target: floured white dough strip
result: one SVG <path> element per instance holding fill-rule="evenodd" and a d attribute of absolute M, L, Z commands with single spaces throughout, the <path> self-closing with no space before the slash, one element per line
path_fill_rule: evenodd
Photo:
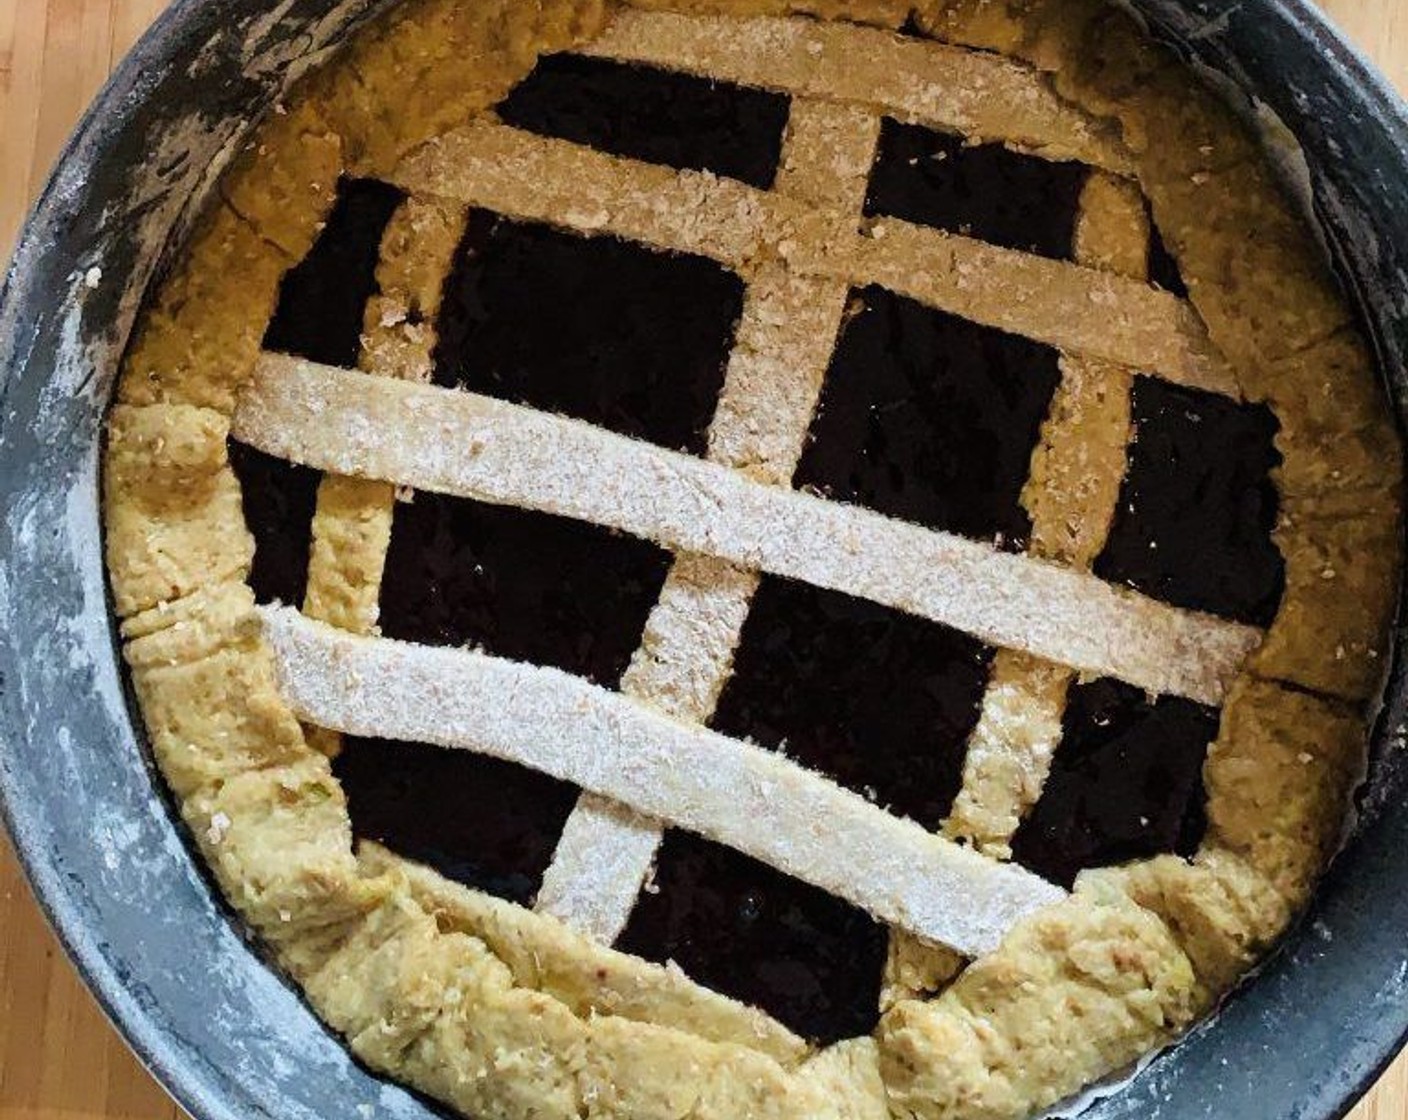
<path fill-rule="evenodd" d="M 545 223 L 586 235 L 612 235 L 662 249 L 705 256 L 750 277 L 783 266 L 796 278 L 823 277 L 852 286 L 878 284 L 938 309 L 1077 354 L 1087 354 L 1194 387 L 1238 397 L 1238 384 L 1189 303 L 1145 283 L 1067 261 L 1058 261 L 886 217 L 862 221 L 856 208 L 839 206 L 834 200 L 762 190 L 704 172 L 675 169 L 609 155 L 482 119 L 443 135 L 414 154 L 389 178 L 410 193 L 442 197 L 519 219 Z M 844 165 L 850 157 L 840 148 L 834 155 Z"/>
<path fill-rule="evenodd" d="M 595 793 L 582 792 L 568 817 L 534 903 L 535 911 L 551 916 L 599 944 L 612 945 L 625 927 L 656 856 L 662 836 L 663 823 Z"/>
<path fill-rule="evenodd" d="M 1035 70 L 998 55 L 898 35 L 885 30 L 801 18 L 697 16 L 626 9 L 582 53 L 696 74 L 714 80 L 765 88 L 800 96 L 861 104 L 900 120 L 984 140 L 1006 142 L 1052 159 L 1071 159 L 1122 172 L 1130 170 L 1127 154 L 1092 128 L 1089 119 L 1057 96 L 1047 79 Z"/>
<path fill-rule="evenodd" d="M 854 904 L 879 919 L 975 956 L 994 949 L 1016 920 L 1064 897 L 1063 890 L 1013 865 L 1000 864 L 928 832 L 916 823 L 896 817 L 774 752 L 669 718 L 640 703 L 555 669 L 526 665 L 463 649 L 436 648 L 350 634 L 308 619 L 289 607 L 261 611 L 284 696 L 300 718 L 344 733 L 427 743 L 481 753 L 540 771 L 717 841 Z"/>
<path fill-rule="evenodd" d="M 867 233 L 823 248 L 800 240 L 792 265 L 802 271 L 844 276 L 859 284 L 876 284 L 924 304 L 997 329 L 1048 344 L 1068 353 L 1099 358 L 1180 384 L 1237 398 L 1241 395 L 1235 375 L 1209 337 L 1204 324 L 1190 303 L 1141 281 L 1107 271 L 1030 254 L 888 217 L 872 219 Z"/>
<path fill-rule="evenodd" d="M 548 223 L 584 234 L 609 234 L 664 249 L 700 255 L 741 268 L 785 216 L 772 212 L 776 195 L 704 171 L 684 170 L 612 156 L 569 141 L 542 136 L 482 118 L 437 137 L 403 162 L 388 179 L 410 193 L 437 195 L 514 218 Z"/>
<path fill-rule="evenodd" d="M 1000 646 L 1022 649 L 1092 674 L 1115 676 L 1156 693 L 1172 693 L 1214 703 L 1261 634 L 1253 629 L 1162 604 L 1081 573 L 788 489 L 760 484 L 728 469 L 587 425 L 478 395 L 382 379 L 275 355 L 265 355 L 235 417 L 235 436 L 266 452 L 340 474 L 370 477 L 504 505 L 528 508 L 616 528 L 675 550 L 700 553 L 862 597 L 956 627 Z"/>
<path fill-rule="evenodd" d="M 568 419 L 474 394 L 385 379 L 270 354 L 263 356 L 235 414 L 234 436 L 269 454 L 335 473 L 374 478 L 500 505 L 520 507 L 602 525 L 681 551 L 706 555 L 859 597 L 959 629 L 997 646 L 1019 649 L 1094 675 L 1115 677 L 1153 693 L 1179 695 L 1214 705 L 1263 635 L 1256 629 L 1170 606 L 1069 569 L 783 487 L 762 484 L 724 467 Z"/>

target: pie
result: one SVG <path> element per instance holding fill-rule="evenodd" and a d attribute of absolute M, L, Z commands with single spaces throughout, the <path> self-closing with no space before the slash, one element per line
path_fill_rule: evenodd
<path fill-rule="evenodd" d="M 1342 836 L 1384 668 L 1399 558 L 1401 454 L 1369 346 L 1305 223 L 1241 119 L 1122 13 L 1094 0 L 537 0 L 405 0 L 365 27 L 275 109 L 238 152 L 142 313 L 111 413 L 104 477 L 108 564 L 127 660 L 155 758 L 224 893 L 362 1061 L 474 1117 L 1020 1118 L 1129 1068 L 1208 1014 L 1299 914 Z"/>

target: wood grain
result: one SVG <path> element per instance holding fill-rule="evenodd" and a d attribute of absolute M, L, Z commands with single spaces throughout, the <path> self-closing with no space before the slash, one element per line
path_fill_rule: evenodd
<path fill-rule="evenodd" d="M 108 1024 L 58 948 L 28 892 L 7 841 L 0 837 L 0 1120 L 174 1120 L 180 1113 L 137 1063 Z M 76 119 L 117 60 L 164 5 L 164 0 L 0 0 L 0 251 L 7 255 L 29 199 L 42 185 L 52 161 Z M 1402 0 L 1325 0 L 1325 7 L 1403 89 L 1408 90 L 1408 4 Z M 1408 1058 L 1405 1054 L 1353 1114 L 1352 1120 L 1408 1120 Z"/>

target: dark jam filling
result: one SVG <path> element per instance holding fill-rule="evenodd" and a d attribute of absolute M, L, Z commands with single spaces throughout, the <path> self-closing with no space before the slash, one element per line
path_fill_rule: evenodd
<path fill-rule="evenodd" d="M 307 584 L 312 523 L 321 473 L 268 455 L 233 440 L 228 444 L 230 461 L 241 486 L 244 520 L 255 541 L 255 555 L 249 581 L 259 604 L 278 602 L 301 607 Z"/>
<path fill-rule="evenodd" d="M 743 285 L 739 278 L 704 258 L 661 253 L 609 237 L 587 238 L 477 212 L 472 217 L 445 288 L 435 360 L 435 382 L 441 386 L 465 388 L 551 412 L 561 413 L 671 448 L 702 453 L 723 380 L 725 364 L 742 307 Z"/>
<path fill-rule="evenodd" d="M 275 312 L 263 341 L 263 348 L 334 366 L 355 368 L 360 352 L 365 306 L 377 289 L 376 270 L 384 230 L 405 195 L 399 189 L 372 179 L 343 179 L 339 181 L 337 200 L 309 255 L 283 277 Z"/>
<path fill-rule="evenodd" d="M 1020 502 L 1034 448 L 1060 376 L 1058 353 L 1052 348 L 931 309 L 875 286 L 858 293 L 859 308 L 843 330 L 795 483 L 913 522 L 1020 549 L 1030 532 L 1030 521 Z"/>
<path fill-rule="evenodd" d="M 532 904 L 577 796 L 578 788 L 525 768 L 485 756 L 428 745 L 348 737 L 332 768 L 347 794 L 356 837 L 379 842 L 404 857 L 423 862 L 458 882 L 524 905 Z"/>
<path fill-rule="evenodd" d="M 1150 232 L 1150 240 L 1148 256 L 1148 279 L 1165 291 L 1182 298 L 1188 298 L 1189 292 L 1177 262 L 1164 242 L 1157 226 L 1151 219 L 1149 224 Z"/>
<path fill-rule="evenodd" d="M 904 22 L 896 31 L 900 35 L 909 38 L 918 38 L 929 39 L 933 37 L 927 33 L 916 12 L 911 12 L 906 18 Z"/>
<path fill-rule="evenodd" d="M 960 786 L 967 739 L 975 724 L 988 675 L 990 652 L 978 641 L 925 620 L 838 593 L 766 576 L 755 596 L 729 680 L 712 721 L 717 730 L 767 746 L 900 814 L 933 828 L 946 817 Z"/>
<path fill-rule="evenodd" d="M 502 120 L 522 129 L 583 144 L 613 154 L 682 169 L 705 170 L 765 189 L 771 187 L 777 171 L 790 100 L 782 95 L 723 83 L 704 78 L 592 58 L 557 55 L 542 59 L 532 73 L 497 108 Z"/>
<path fill-rule="evenodd" d="M 878 1021 L 879 990 L 887 949 L 887 931 L 867 915 L 823 891 L 797 881 L 743 855 L 687 833 L 670 830 L 659 852 L 652 886 L 642 895 L 616 948 L 658 962 L 674 961 L 687 975 L 713 989 L 763 1009 L 803 1036 L 821 1043 L 868 1034 Z"/>
<path fill-rule="evenodd" d="M 669 568 L 670 555 L 649 544 L 586 523 L 429 493 L 417 493 L 412 502 L 397 505 L 381 594 L 381 626 L 385 636 L 432 645 L 474 645 L 498 656 L 562 669 L 613 688 L 638 645 Z"/>
<path fill-rule="evenodd" d="M 969 145 L 964 138 L 886 119 L 884 123 L 865 207 L 866 216 L 891 216 L 990 243 L 1055 259 L 1070 259 L 1081 195 L 1090 171 L 1083 164 L 1054 162 L 1014 152 L 999 144 Z"/>
<path fill-rule="evenodd" d="M 1012 846 L 1015 860 L 1050 880 L 1069 886 L 1081 869 L 1116 864 L 1161 853 L 1194 854 L 1207 827 L 1202 772 L 1208 746 L 1218 733 L 1218 712 L 1183 699 L 1166 696 L 1152 702 L 1142 690 L 1108 679 L 1071 687 L 1063 725 L 1063 737 L 1039 801 L 1015 834 Z"/>
<path fill-rule="evenodd" d="M 1278 424 L 1266 406 L 1239 404 L 1221 396 L 1142 377 L 1135 380 L 1133 403 L 1136 435 L 1111 534 L 1095 570 L 1103 579 L 1125 583 L 1158 600 L 1264 627 L 1274 619 L 1284 587 L 1284 562 L 1271 537 L 1277 520 L 1278 498 L 1270 473 L 1281 461 L 1273 443 Z"/>

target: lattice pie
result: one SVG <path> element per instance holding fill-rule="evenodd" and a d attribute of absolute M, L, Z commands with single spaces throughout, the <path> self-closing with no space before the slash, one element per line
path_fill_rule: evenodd
<path fill-rule="evenodd" d="M 114 600 L 154 754 L 228 897 L 363 1061 L 478 1118 L 1018 1118 L 1052 1104 L 1166 1044 L 1214 1005 L 1299 911 L 1338 838 L 1363 757 L 1398 563 L 1400 455 L 1365 340 L 1249 133 L 1177 63 L 1096 0 L 642 0 L 407 0 L 361 32 L 255 132 L 150 302 L 128 353 L 106 449 L 106 521 Z"/>

